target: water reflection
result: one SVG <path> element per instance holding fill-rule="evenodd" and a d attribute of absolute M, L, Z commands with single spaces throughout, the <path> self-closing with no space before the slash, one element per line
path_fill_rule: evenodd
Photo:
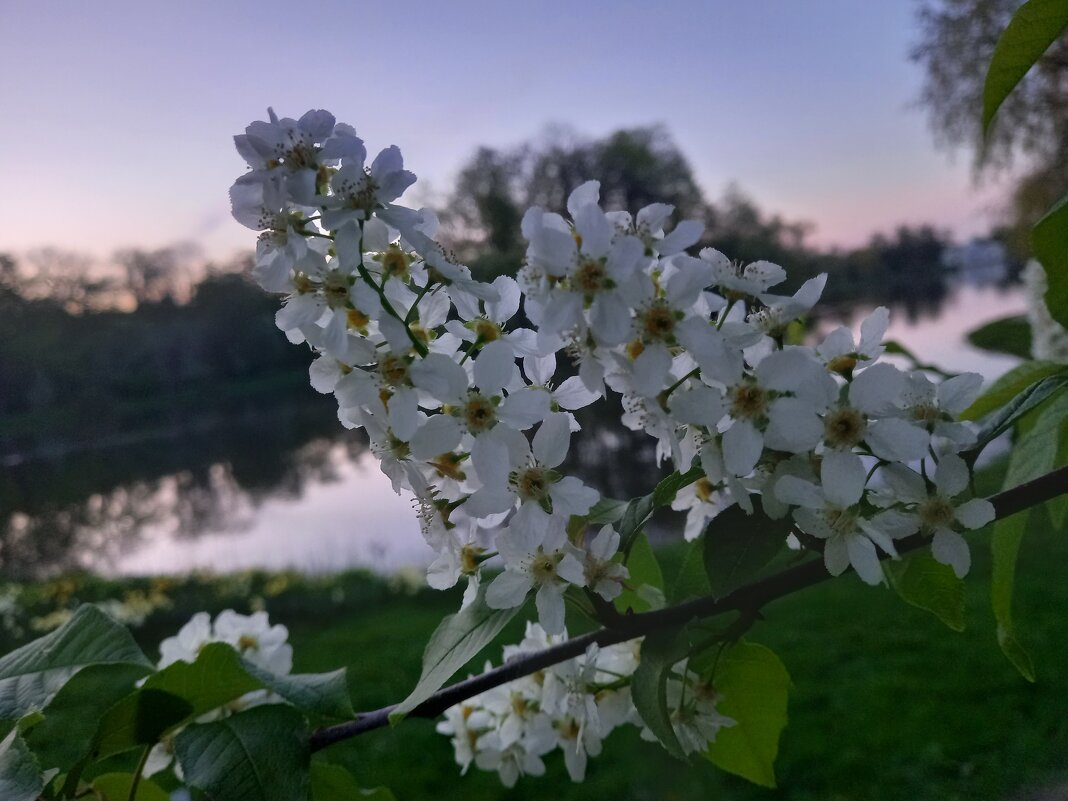
<path fill-rule="evenodd" d="M 339 429 L 329 402 L 318 402 L 256 418 L 245 418 L 195 434 L 46 459 L 31 459 L 6 468 L 0 486 L 0 571 L 6 577 L 34 578 L 76 568 L 127 574 L 189 571 L 195 569 L 294 568 L 310 572 L 331 571 L 359 565 L 385 570 L 426 563 L 430 557 L 408 500 L 395 495 L 360 436 Z M 888 335 L 935 364 L 956 370 L 974 370 L 992 379 L 1011 367 L 1015 360 L 973 349 L 963 340 L 966 332 L 988 320 L 1024 311 L 1021 291 L 966 285 L 950 293 L 939 310 L 921 306 L 895 312 Z M 588 429 L 573 450 L 573 467 L 585 480 L 612 497 L 627 497 L 647 490 L 656 477 L 638 466 L 653 464 L 651 439 L 586 419 Z M 865 311 L 854 309 L 820 321 L 820 329 L 845 322 L 856 326 Z"/>
<path fill-rule="evenodd" d="M 217 532 L 235 533 L 252 528 L 261 508 L 269 499 L 301 504 L 309 487 L 344 481 L 348 469 L 366 450 L 366 440 L 358 434 L 340 431 L 327 403 L 314 403 L 261 416 L 230 421 L 227 425 L 174 438 L 162 438 L 95 450 L 85 450 L 58 458 L 28 458 L 6 467 L 0 487 L 0 573 L 9 578 L 37 578 L 77 567 L 107 572 L 119 568 L 127 555 L 160 538 L 184 544 Z M 168 562 L 161 562 L 155 571 L 168 569 Z M 181 561 L 173 569 L 186 569 Z"/>

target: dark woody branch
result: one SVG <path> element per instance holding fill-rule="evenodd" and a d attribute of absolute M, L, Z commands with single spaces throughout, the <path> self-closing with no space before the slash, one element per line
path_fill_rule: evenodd
<path fill-rule="evenodd" d="M 444 688 L 413 710 L 409 715 L 424 718 L 436 718 L 450 707 L 485 691 L 583 654 L 590 645 L 609 646 L 667 628 L 682 625 L 690 621 L 735 611 L 753 615 L 770 602 L 831 578 L 821 559 L 813 559 L 741 588 L 721 598 L 706 596 L 675 606 L 639 614 L 616 615 L 605 628 L 574 638 L 536 653 L 524 654 L 492 670 Z M 1029 482 L 990 497 L 998 520 L 1015 513 L 1068 493 L 1068 465 Z M 358 714 L 354 720 L 317 730 L 311 735 L 310 747 L 315 751 L 366 732 L 387 726 L 392 706 Z M 916 534 L 895 542 L 898 553 L 908 553 L 928 543 L 929 538 Z"/>

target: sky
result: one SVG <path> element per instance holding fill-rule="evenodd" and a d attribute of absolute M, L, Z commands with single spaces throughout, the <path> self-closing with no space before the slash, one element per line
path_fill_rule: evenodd
<path fill-rule="evenodd" d="M 900 224 L 932 223 L 964 239 L 988 229 L 997 188 L 975 189 L 967 152 L 952 156 L 936 148 L 924 114 L 916 105 L 923 74 L 907 57 L 916 37 L 914 0 L 790 0 L 615 2 L 374 2 L 331 0 L 292 2 L 2 0 L 0 15 L 0 252 L 51 245 L 102 256 L 122 246 L 159 247 L 178 241 L 194 241 L 218 259 L 253 245 L 254 234 L 230 219 L 226 189 L 244 169 L 230 138 L 272 106 L 282 116 L 297 117 L 309 108 L 325 108 L 354 126 L 371 151 L 396 143 L 420 181 L 403 200 L 415 205 L 444 198 L 461 164 L 480 145 L 508 147 L 536 136 L 551 124 L 564 124 L 587 136 L 600 136 L 624 126 L 663 124 L 670 132 L 711 200 L 734 181 L 764 209 L 815 224 L 814 244 L 852 246 Z"/>

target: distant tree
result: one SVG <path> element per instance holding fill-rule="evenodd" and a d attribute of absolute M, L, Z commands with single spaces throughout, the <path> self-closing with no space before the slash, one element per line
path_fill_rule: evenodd
<path fill-rule="evenodd" d="M 202 258 L 199 248 L 192 243 L 181 243 L 155 250 L 145 250 L 134 248 L 117 251 L 112 259 L 125 271 L 125 287 L 130 293 L 136 303 L 159 302 L 168 299 L 173 302 L 182 302 L 188 298 L 194 282 L 194 264 Z"/>
<path fill-rule="evenodd" d="M 982 92 L 987 68 L 999 36 L 1021 4 L 1020 0 L 924 0 L 918 12 L 920 36 L 911 58 L 923 67 L 926 80 L 920 97 L 938 141 L 949 148 L 965 147 L 973 151 L 977 175 L 993 174 L 1014 167 L 1022 169 L 1006 208 L 1007 242 L 1018 257 L 1026 252 L 1029 228 L 1068 190 L 1068 36 L 1055 43 L 1002 105 L 984 147 L 981 128 Z"/>
<path fill-rule="evenodd" d="M 766 214 L 752 198 L 735 185 L 731 185 L 717 203 L 706 205 L 704 216 L 706 224 L 706 243 L 738 260 L 751 261 L 763 259 L 795 266 L 798 261 L 807 261 L 810 253 L 804 242 L 814 226 L 806 222 L 790 222 L 775 214 Z"/>
<path fill-rule="evenodd" d="M 663 127 L 654 126 L 620 130 L 600 139 L 586 139 L 564 128 L 551 129 L 540 139 L 509 150 L 481 147 L 462 169 L 448 205 L 451 213 L 444 218 L 453 246 L 472 259 L 472 267 L 485 276 L 514 271 L 522 259 L 523 246 L 519 228 L 523 211 L 532 204 L 561 212 L 571 191 L 586 180 L 600 180 L 603 206 L 635 212 L 651 202 L 671 202 L 684 217 L 703 217 L 708 209 L 688 162 Z"/>

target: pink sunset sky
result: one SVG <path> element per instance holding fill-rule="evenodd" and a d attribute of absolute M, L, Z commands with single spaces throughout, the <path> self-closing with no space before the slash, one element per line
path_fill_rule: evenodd
<path fill-rule="evenodd" d="M 354 125 L 371 150 L 397 143 L 420 181 L 404 200 L 416 204 L 442 200 L 461 164 L 478 145 L 509 147 L 560 123 L 592 137 L 626 126 L 664 124 L 689 159 L 708 198 L 716 198 L 734 181 L 765 210 L 814 223 L 813 243 L 849 247 L 900 224 L 932 223 L 963 239 L 988 230 L 998 187 L 976 189 L 971 178 L 969 153 L 950 155 L 935 148 L 923 112 L 915 107 L 923 75 L 907 58 L 917 36 L 913 1 L 866 3 L 844 1 L 501 3 L 339 2 L 297 5 L 274 2 L 72 3 L 8 0 L 0 6 L 0 96 L 4 117 L 0 163 L 0 250 L 19 252 L 47 244 L 103 256 L 121 246 L 155 247 L 191 240 L 218 258 L 251 246 L 255 235 L 230 220 L 226 192 L 243 167 L 230 139 L 271 104 L 281 116 L 296 116 L 311 107 L 324 107 Z"/>

